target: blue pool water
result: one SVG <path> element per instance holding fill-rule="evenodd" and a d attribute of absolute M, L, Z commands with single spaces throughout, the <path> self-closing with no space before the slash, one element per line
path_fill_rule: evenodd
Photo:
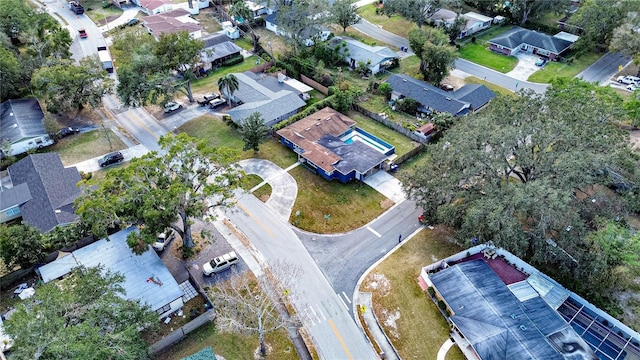
<path fill-rule="evenodd" d="M 347 144 L 351 144 L 355 141 L 359 141 L 380 152 L 386 154 L 394 147 L 391 145 L 377 141 L 373 136 L 366 133 L 359 129 L 355 129 L 357 130 L 353 131 L 341 138 L 341 140 Z"/>

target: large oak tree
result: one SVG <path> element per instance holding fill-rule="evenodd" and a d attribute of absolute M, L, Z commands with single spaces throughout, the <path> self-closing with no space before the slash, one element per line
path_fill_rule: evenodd
<path fill-rule="evenodd" d="M 485 111 L 461 120 L 446 131 L 439 142 L 429 146 L 431 162 L 405 179 L 406 189 L 424 210 L 429 220 L 455 227 L 461 240 L 471 245 L 473 237 L 485 242 L 489 241 L 537 264 L 553 264 L 568 274 L 585 274 L 593 270 L 589 255 L 593 247 L 586 239 L 587 233 L 598 229 L 598 221 L 624 219 L 629 204 L 637 208 L 636 186 L 637 182 L 638 155 L 630 151 L 626 133 L 615 125 L 621 100 L 611 89 L 599 87 L 577 80 L 556 81 L 543 96 L 524 92 L 518 97 L 503 97 L 498 99 Z"/>
<path fill-rule="evenodd" d="M 212 207 L 219 205 L 230 205 L 234 190 L 239 182 L 240 172 L 232 162 L 236 160 L 236 152 L 226 148 L 212 148 L 203 141 L 194 139 L 183 133 L 176 136 L 170 133 L 159 139 L 160 153 L 152 152 L 142 157 L 132 160 L 127 167 L 113 169 L 107 173 L 106 179 L 93 189 L 76 200 L 77 212 L 87 224 L 91 225 L 93 234 L 101 237 L 106 235 L 107 229 L 117 226 L 125 227 L 134 224 L 143 224 L 139 234 L 129 239 L 129 244 L 136 253 L 141 253 L 147 250 L 149 244 L 154 242 L 158 233 L 163 232 L 168 227 L 173 228 L 182 238 L 184 251 L 188 252 L 194 245 L 191 229 L 191 225 L 194 219 L 213 220 Z"/>

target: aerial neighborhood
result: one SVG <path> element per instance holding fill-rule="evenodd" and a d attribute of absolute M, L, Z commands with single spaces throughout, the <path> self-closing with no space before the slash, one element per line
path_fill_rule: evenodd
<path fill-rule="evenodd" d="M 0 359 L 299 359 L 640 360 L 640 3 L 622 0 L 503 1 L 403 0 L 214 1 L 142 0 L 4 0 L 0 5 L 0 355 Z"/>

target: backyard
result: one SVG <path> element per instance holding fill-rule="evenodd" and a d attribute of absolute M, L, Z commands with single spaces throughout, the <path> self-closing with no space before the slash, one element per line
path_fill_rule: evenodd
<path fill-rule="evenodd" d="M 367 275 L 359 290 L 373 293 L 373 310 L 385 332 L 403 359 L 435 359 L 439 348 L 449 337 L 449 326 L 437 307 L 420 287 L 416 281 L 422 267 L 461 251 L 459 247 L 452 242 L 451 232 L 444 227 L 437 226 L 432 230 L 425 228 L 401 246 Z M 447 360 L 460 360 L 465 359 L 458 347 L 454 346 L 446 355 Z"/>

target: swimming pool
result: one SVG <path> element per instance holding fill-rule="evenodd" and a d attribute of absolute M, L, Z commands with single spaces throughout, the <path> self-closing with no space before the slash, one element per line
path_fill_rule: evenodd
<path fill-rule="evenodd" d="M 358 141 L 386 155 L 390 155 L 395 152 L 395 148 L 390 144 L 374 136 L 359 128 L 355 128 L 354 130 L 350 132 L 343 136 L 340 140 L 348 144 Z"/>

